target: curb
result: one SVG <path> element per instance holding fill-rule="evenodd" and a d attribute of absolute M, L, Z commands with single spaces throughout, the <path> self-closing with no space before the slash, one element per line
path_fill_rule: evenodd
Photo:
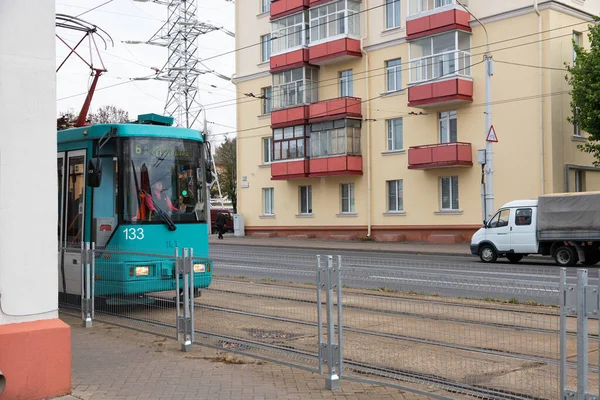
<path fill-rule="evenodd" d="M 406 250 L 391 250 L 369 249 L 363 249 L 359 248 L 353 249 L 342 248 L 333 246 L 324 247 L 302 246 L 297 246 L 256 243 L 243 243 L 225 242 L 219 243 L 209 243 L 209 245 L 224 245 L 237 246 L 260 247 L 266 247 L 288 249 L 313 249 L 318 250 L 323 249 L 330 250 L 354 252 L 360 251 L 361 252 L 373 252 L 389 254 L 421 255 L 441 256 L 458 257 L 475 257 L 470 252 L 458 253 L 438 251 L 428 251 Z"/>

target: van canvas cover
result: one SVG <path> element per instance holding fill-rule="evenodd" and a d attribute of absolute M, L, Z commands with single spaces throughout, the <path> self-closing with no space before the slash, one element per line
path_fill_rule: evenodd
<path fill-rule="evenodd" d="M 541 240 L 600 240 L 600 192 L 589 192 L 585 193 L 569 193 L 540 196 L 538 200 L 538 238 Z"/>

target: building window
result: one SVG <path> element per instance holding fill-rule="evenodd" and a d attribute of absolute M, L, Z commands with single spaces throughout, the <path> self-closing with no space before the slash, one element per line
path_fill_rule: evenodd
<path fill-rule="evenodd" d="M 397 91 L 402 89 L 401 63 L 401 59 L 393 59 L 385 62 L 386 76 L 386 88 L 387 92 Z"/>
<path fill-rule="evenodd" d="M 581 170 L 576 170 L 575 173 L 575 192 L 585 192 L 585 171 Z"/>
<path fill-rule="evenodd" d="M 341 0 L 318 7 L 314 7 L 310 9 L 310 42 L 312 43 L 334 37 L 339 36 L 347 36 L 360 38 L 360 2 L 349 0 Z"/>
<path fill-rule="evenodd" d="M 285 52 L 298 47 L 306 46 L 308 43 L 308 32 L 307 12 L 302 12 L 276 20 L 271 22 L 272 53 L 277 54 Z"/>
<path fill-rule="evenodd" d="M 403 212 L 403 180 L 394 180 L 392 181 L 387 181 L 388 191 L 388 212 Z"/>
<path fill-rule="evenodd" d="M 577 46 L 581 46 L 582 40 L 582 33 L 574 31 L 573 30 L 572 38 L 574 43 L 573 48 L 573 52 L 572 56 L 573 58 L 573 64 L 575 64 L 576 56 L 575 45 Z"/>
<path fill-rule="evenodd" d="M 388 151 L 403 150 L 403 120 L 400 118 L 397 119 L 387 120 L 387 147 Z"/>
<path fill-rule="evenodd" d="M 361 121 L 354 119 L 341 119 L 339 120 L 316 123 L 310 125 L 311 149 L 310 153 L 311 157 L 324 157 L 334 155 L 361 154 L 361 147 L 360 143 L 361 137 Z"/>
<path fill-rule="evenodd" d="M 299 189 L 300 212 L 300 214 L 312 214 L 312 186 L 301 186 Z"/>
<path fill-rule="evenodd" d="M 581 137 L 582 135 L 581 130 L 579 126 L 575 121 L 573 124 L 573 135 L 577 137 Z M 576 116 L 578 112 L 578 107 L 574 107 L 573 113 L 575 117 Z"/>
<path fill-rule="evenodd" d="M 261 62 L 266 62 L 270 60 L 271 54 L 271 34 L 261 35 Z"/>
<path fill-rule="evenodd" d="M 411 83 L 420 82 L 452 75 L 464 76 L 471 77 L 471 55 L 470 51 L 471 43 L 471 34 L 460 31 L 454 31 L 410 42 L 410 79 Z"/>
<path fill-rule="evenodd" d="M 354 185 L 352 182 L 347 184 L 341 184 L 341 213 L 355 213 L 355 204 Z"/>
<path fill-rule="evenodd" d="M 271 74 L 273 78 L 273 109 L 277 109 L 286 108 L 316 102 L 318 101 L 318 69 L 311 67 L 302 67 L 294 69 Z"/>
<path fill-rule="evenodd" d="M 400 7 L 401 9 L 401 4 L 400 0 L 386 0 L 385 10 L 386 18 L 386 29 L 396 28 L 400 26 L 400 18 L 401 14 Z"/>
<path fill-rule="evenodd" d="M 274 215 L 274 188 L 263 188 L 263 215 Z"/>
<path fill-rule="evenodd" d="M 440 178 L 441 210 L 444 211 L 448 211 L 459 210 L 459 195 L 458 176 L 453 176 L 451 177 L 444 177 Z"/>
<path fill-rule="evenodd" d="M 305 158 L 305 126 L 303 125 L 298 126 L 274 129 L 273 134 L 273 157 L 274 161 L 301 158 Z"/>
<path fill-rule="evenodd" d="M 345 71 L 341 71 L 339 74 L 340 92 L 340 96 L 343 97 L 353 96 L 353 77 L 352 70 L 347 70 Z"/>
<path fill-rule="evenodd" d="M 439 143 L 453 143 L 457 142 L 457 111 L 448 111 L 439 113 Z"/>
<path fill-rule="evenodd" d="M 263 138 L 263 163 L 266 164 L 271 163 L 273 159 L 273 142 L 271 137 L 267 137 L 269 138 Z"/>
<path fill-rule="evenodd" d="M 265 115 L 270 114 L 272 110 L 273 106 L 273 104 L 272 87 L 266 87 L 261 89 L 262 109 L 262 114 Z"/>
<path fill-rule="evenodd" d="M 265 13 L 270 12 L 270 8 L 271 0 L 260 0 L 261 4 L 261 13 Z"/>
<path fill-rule="evenodd" d="M 412 15 L 433 10 L 442 7 L 451 5 L 456 4 L 455 0 L 409 0 L 409 15 Z M 468 7 L 468 0 L 462 0 L 461 3 Z"/>

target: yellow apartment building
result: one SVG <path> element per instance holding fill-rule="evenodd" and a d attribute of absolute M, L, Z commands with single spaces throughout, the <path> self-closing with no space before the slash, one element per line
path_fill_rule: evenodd
<path fill-rule="evenodd" d="M 366 237 L 388 241 L 427 241 L 441 243 L 466 241 L 495 210 L 482 210 L 482 170 L 479 155 L 489 137 L 486 122 L 486 50 L 494 61 L 491 82 L 491 116 L 497 142 L 492 143 L 494 208 L 512 200 L 534 198 L 544 193 L 600 190 L 600 170 L 593 167 L 593 158 L 577 149 L 587 136 L 566 120 L 572 111 L 564 64 L 574 62 L 572 39 L 588 45 L 587 29 L 593 15 L 600 13 L 600 3 L 587 0 L 245 0 L 236 2 L 236 36 L 237 54 L 235 82 L 238 92 L 248 96 L 237 103 L 238 151 L 238 212 L 244 215 L 246 235 L 349 239 Z"/>

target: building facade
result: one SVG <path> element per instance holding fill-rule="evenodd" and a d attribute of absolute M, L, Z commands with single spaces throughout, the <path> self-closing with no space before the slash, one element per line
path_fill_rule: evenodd
<path fill-rule="evenodd" d="M 237 103 L 238 153 L 238 212 L 244 215 L 247 234 L 265 236 L 325 237 L 344 239 L 370 237 L 378 240 L 448 242 L 467 241 L 482 222 L 482 166 L 478 162 L 478 150 L 487 147 L 485 52 L 494 59 L 491 93 L 492 122 L 498 142 L 493 144 L 494 208 L 511 200 L 534 198 L 544 193 L 600 189 L 600 170 L 593 168 L 593 158 L 577 149 L 587 135 L 566 121 L 572 110 L 564 64 L 574 62 L 572 39 L 586 45 L 588 24 L 600 10 L 599 4 L 581 0 L 360 0 L 249 0 L 236 3 L 237 62 L 235 80 L 238 93 L 248 96 Z"/>

